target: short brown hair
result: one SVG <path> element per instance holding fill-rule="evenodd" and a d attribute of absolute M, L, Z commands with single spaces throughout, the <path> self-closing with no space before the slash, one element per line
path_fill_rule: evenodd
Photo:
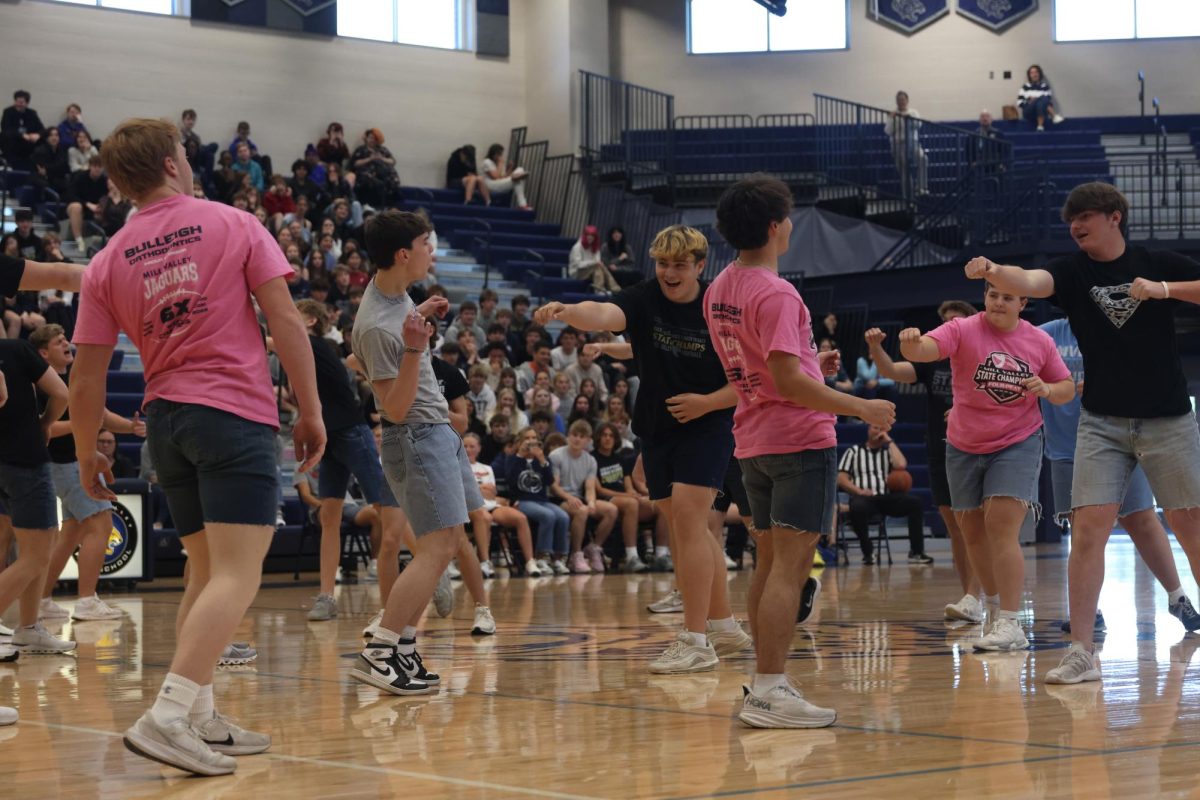
<path fill-rule="evenodd" d="M 123 121 L 106 139 L 101 157 L 105 171 L 121 193 L 137 201 L 161 185 L 164 180 L 164 159 L 175 157 L 176 147 L 180 140 L 178 129 L 174 123 L 164 119 L 134 118 Z"/>
<path fill-rule="evenodd" d="M 316 320 L 312 330 L 315 335 L 319 337 L 324 337 L 328 330 L 327 319 L 327 306 L 319 301 L 308 299 L 301 299 L 296 304 L 297 309 L 302 316 L 309 317 Z"/>
<path fill-rule="evenodd" d="M 401 249 L 412 249 L 413 242 L 422 235 L 432 231 L 432 227 L 427 220 L 414 213 L 390 209 L 370 216 L 364 227 L 365 246 L 371 261 L 381 270 L 391 269 L 395 262 L 395 253 Z"/>
<path fill-rule="evenodd" d="M 47 349 L 51 342 L 60 335 L 65 335 L 65 329 L 59 324 L 50 323 L 41 325 L 30 334 L 29 339 L 30 344 L 37 350 Z"/>
<path fill-rule="evenodd" d="M 1061 219 L 1069 224 L 1074 217 L 1087 211 L 1097 211 L 1108 215 L 1118 211 L 1121 215 L 1119 226 L 1123 236 L 1127 233 L 1129 206 L 1127 198 L 1114 186 L 1105 182 L 1096 181 L 1078 185 L 1070 193 L 1061 211 Z"/>
<path fill-rule="evenodd" d="M 977 313 L 975 307 L 966 301 L 956 300 L 948 300 L 940 304 L 937 311 L 939 318 L 944 319 L 947 313 L 955 312 L 960 313 L 965 317 L 971 317 Z"/>
<path fill-rule="evenodd" d="M 591 438 L 593 431 L 592 426 L 586 420 L 578 419 L 569 426 L 568 433 L 572 435 L 582 435 Z"/>

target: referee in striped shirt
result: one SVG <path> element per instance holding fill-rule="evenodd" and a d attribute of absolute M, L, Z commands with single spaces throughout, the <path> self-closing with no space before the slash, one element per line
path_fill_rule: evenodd
<path fill-rule="evenodd" d="M 923 510 L 919 499 L 908 492 L 889 492 L 886 484 L 889 473 L 894 469 L 906 469 L 907 460 L 885 430 L 879 426 L 870 425 L 866 444 L 853 446 L 846 450 L 839 463 L 838 489 L 849 494 L 849 518 L 851 526 L 860 542 L 864 556 L 863 563 L 868 565 L 876 563 L 869 536 L 869 520 L 876 514 L 907 518 L 910 542 L 909 563 L 932 564 L 934 560 L 924 552 Z"/>

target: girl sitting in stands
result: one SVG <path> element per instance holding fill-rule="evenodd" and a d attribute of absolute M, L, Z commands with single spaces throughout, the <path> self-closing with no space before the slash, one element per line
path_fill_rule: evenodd
<path fill-rule="evenodd" d="M 573 246 L 569 255 L 569 275 L 573 279 L 591 281 L 593 292 L 599 294 L 610 294 L 620 290 L 620 285 L 600 256 L 601 246 L 597 226 L 589 225 L 584 228 L 579 240 Z"/>
<path fill-rule="evenodd" d="M 1051 87 L 1044 73 L 1039 65 L 1031 65 L 1027 71 L 1027 79 L 1019 93 L 1017 106 L 1022 110 L 1024 119 L 1036 122 L 1037 130 L 1043 132 L 1046 117 L 1049 116 L 1056 125 L 1065 121 L 1065 117 L 1056 111 Z"/>

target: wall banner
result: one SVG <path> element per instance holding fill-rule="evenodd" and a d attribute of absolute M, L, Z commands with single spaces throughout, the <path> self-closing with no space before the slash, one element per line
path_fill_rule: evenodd
<path fill-rule="evenodd" d="M 895 28 L 907 34 L 912 34 L 931 24 L 949 13 L 948 0 L 870 0 L 868 7 L 868 16 L 875 21 Z"/>
<path fill-rule="evenodd" d="M 957 13 L 998 33 L 1033 13 L 1038 9 L 1038 0 L 957 0 Z"/>

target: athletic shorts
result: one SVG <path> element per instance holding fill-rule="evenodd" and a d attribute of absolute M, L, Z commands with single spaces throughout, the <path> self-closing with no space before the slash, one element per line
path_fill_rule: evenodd
<path fill-rule="evenodd" d="M 697 429 L 661 439 L 643 441 L 643 463 L 650 500 L 670 499 L 673 484 L 678 483 L 721 490 L 724 484 L 729 462 L 733 455 L 734 443 L 731 429 L 724 426 L 710 426 L 706 429 Z"/>
<path fill-rule="evenodd" d="M 832 532 L 836 495 L 837 456 L 835 447 L 816 450 L 807 450 L 794 453 L 763 455 L 740 459 L 744 485 L 755 530 L 761 532 L 773 528 L 788 528 L 808 533 L 827 534 Z"/>
<path fill-rule="evenodd" d="M 4 464 L 0 463 L 0 501 L 7 510 L 14 528 L 28 530 L 57 530 L 58 522 L 55 500 L 55 492 L 49 463 L 31 467 Z"/>
<path fill-rule="evenodd" d="M 396 499 L 408 518 L 416 537 L 467 523 L 469 512 L 482 507 L 484 502 L 459 436 L 448 423 L 433 424 L 390 424 L 384 426 L 382 448 L 384 474 Z"/>
<path fill-rule="evenodd" d="M 108 501 L 97 500 L 88 495 L 81 482 L 78 462 L 67 463 L 50 463 L 51 473 L 56 493 L 61 505 L 63 522 L 69 519 L 81 522 L 99 513 L 112 511 L 112 504 Z"/>
<path fill-rule="evenodd" d="M 749 502 L 745 490 L 742 471 L 738 459 L 730 457 L 721 490 L 716 497 L 713 504 L 713 509 L 722 513 L 727 512 L 731 505 L 736 505 L 741 516 L 749 516 L 750 512 Z"/>
<path fill-rule="evenodd" d="M 1043 435 L 1040 429 L 1026 439 L 992 453 L 984 454 L 966 453 L 948 442 L 946 462 L 953 508 L 956 512 L 979 509 L 988 497 L 1012 497 L 1036 506 L 1043 448 Z"/>
<path fill-rule="evenodd" d="M 396 506 L 395 498 L 387 487 L 372 430 L 364 423 L 343 430 L 328 434 L 327 444 L 319 467 L 318 494 L 321 499 L 345 497 L 352 476 L 356 477 L 366 503 Z"/>
<path fill-rule="evenodd" d="M 151 458 L 179 536 L 188 536 L 201 530 L 209 523 L 274 527 L 278 501 L 278 474 L 275 455 L 276 431 L 269 425 L 251 421 L 225 411 L 201 405 L 157 399 L 146 405 L 147 440 Z"/>
<path fill-rule="evenodd" d="M 1061 523 L 1073 509 L 1071 504 L 1074 466 L 1074 461 L 1052 460 L 1050 463 L 1053 493 L 1055 520 Z M 1118 514 L 1119 518 L 1154 507 L 1154 497 L 1144 471 L 1138 466 L 1131 472 L 1128 487 L 1122 501 Z"/>
<path fill-rule="evenodd" d="M 1134 467 L 1139 464 L 1144 471 L 1159 505 L 1167 510 L 1200 507 L 1200 431 L 1193 413 L 1172 417 L 1144 419 L 1098 415 L 1081 409 L 1074 462 L 1080 466 L 1075 470 L 1072 491 L 1072 507 L 1120 503 L 1125 496 Z"/>

